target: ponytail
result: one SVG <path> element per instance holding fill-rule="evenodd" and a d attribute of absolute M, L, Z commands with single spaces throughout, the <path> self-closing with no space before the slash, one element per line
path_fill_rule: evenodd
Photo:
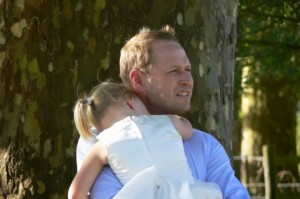
<path fill-rule="evenodd" d="M 74 108 L 74 121 L 77 129 L 79 133 L 82 137 L 86 138 L 91 136 L 91 134 L 90 130 L 94 122 L 90 122 L 94 120 L 95 119 L 92 119 L 91 115 L 93 107 L 93 101 L 91 98 L 87 98 L 87 99 L 82 98 L 78 100 L 77 100 L 76 104 Z"/>

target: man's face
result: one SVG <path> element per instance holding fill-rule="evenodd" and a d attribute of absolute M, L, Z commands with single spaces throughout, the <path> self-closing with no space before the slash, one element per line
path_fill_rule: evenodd
<path fill-rule="evenodd" d="M 141 77 L 144 96 L 143 97 L 149 111 L 153 114 L 180 114 L 186 112 L 190 109 L 190 102 L 192 94 L 193 85 L 193 81 L 191 73 L 191 65 L 184 50 L 180 45 L 180 44 L 174 41 L 166 41 L 162 40 L 156 42 L 153 44 L 151 61 L 152 67 L 148 73 L 141 73 Z"/>

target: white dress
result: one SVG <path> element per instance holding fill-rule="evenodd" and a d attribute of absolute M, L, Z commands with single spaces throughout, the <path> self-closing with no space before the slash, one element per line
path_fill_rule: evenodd
<path fill-rule="evenodd" d="M 137 198 L 150 199 L 221 199 L 222 195 L 217 184 L 210 182 L 201 182 L 194 179 L 189 168 L 184 152 L 183 145 L 181 137 L 173 125 L 169 117 L 165 115 L 144 115 L 142 116 L 134 116 L 128 117 L 116 123 L 111 127 L 100 133 L 97 137 L 99 141 L 105 145 L 108 155 L 108 163 L 120 181 L 124 186 L 114 198 L 127 199 L 133 199 Z"/>

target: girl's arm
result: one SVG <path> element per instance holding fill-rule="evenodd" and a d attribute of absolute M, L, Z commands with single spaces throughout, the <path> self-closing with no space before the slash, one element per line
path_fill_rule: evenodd
<path fill-rule="evenodd" d="M 73 180 L 69 188 L 68 193 L 68 198 L 71 199 L 77 199 L 75 198 L 82 199 L 84 198 L 88 199 L 88 193 L 93 185 L 94 181 L 102 169 L 107 163 L 108 162 L 107 157 L 107 153 L 106 149 L 101 142 L 97 142 L 93 147 L 85 159 L 80 169 Z"/>
<path fill-rule="evenodd" d="M 175 115 L 169 115 L 173 124 L 175 128 L 181 136 L 183 140 L 185 140 L 189 139 L 192 135 L 192 126 L 190 122 L 185 118 Z"/>

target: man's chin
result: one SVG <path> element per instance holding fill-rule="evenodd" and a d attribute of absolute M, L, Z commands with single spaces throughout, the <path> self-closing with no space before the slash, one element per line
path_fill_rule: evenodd
<path fill-rule="evenodd" d="M 158 107 L 149 109 L 151 114 L 175 114 L 179 115 L 187 113 L 190 110 L 191 106 L 189 105 L 176 104 L 178 105 L 174 105 L 166 107 Z"/>
<path fill-rule="evenodd" d="M 174 114 L 184 114 L 188 112 L 190 110 L 191 106 L 186 106 L 188 107 L 179 107 L 181 108 L 177 107 L 175 110 L 174 108 Z"/>

